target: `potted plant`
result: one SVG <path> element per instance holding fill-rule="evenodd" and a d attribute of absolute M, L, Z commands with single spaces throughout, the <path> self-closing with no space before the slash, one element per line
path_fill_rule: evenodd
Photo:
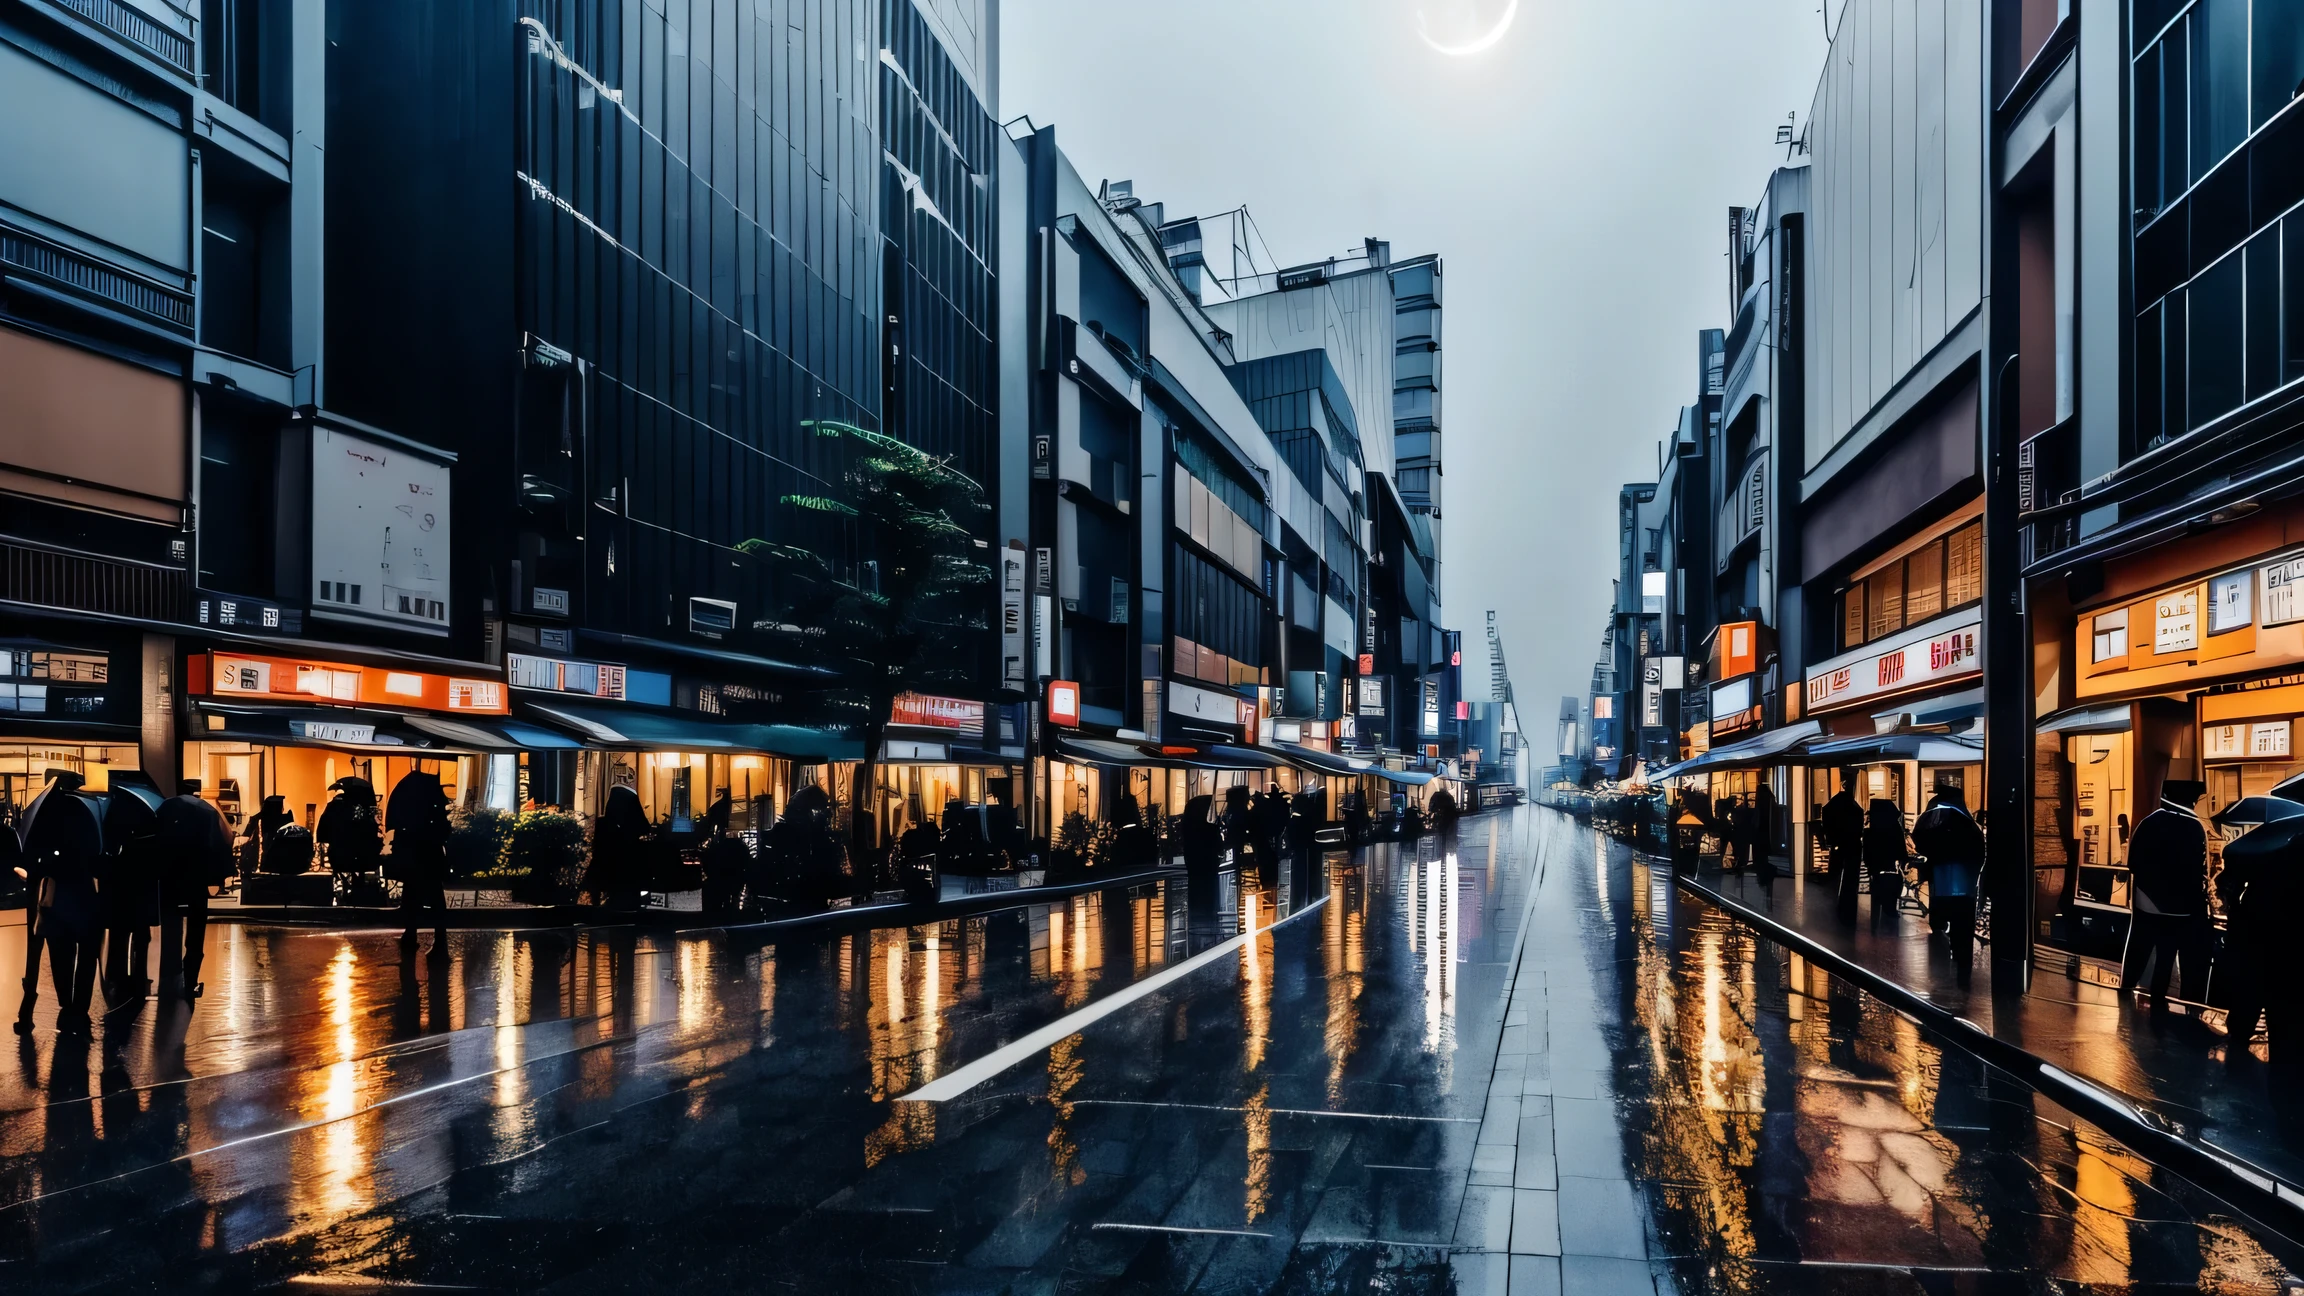
<path fill-rule="evenodd" d="M 451 829 L 445 847 L 449 876 L 457 881 L 468 881 L 500 869 L 511 839 L 515 816 L 507 811 L 482 807 L 454 811 L 451 815 Z"/>
<path fill-rule="evenodd" d="M 513 898 L 520 903 L 551 905 L 573 902 L 587 855 L 586 835 L 582 823 L 572 816 L 554 811 L 532 810 L 521 813 L 511 826 L 502 872 L 510 882 Z"/>

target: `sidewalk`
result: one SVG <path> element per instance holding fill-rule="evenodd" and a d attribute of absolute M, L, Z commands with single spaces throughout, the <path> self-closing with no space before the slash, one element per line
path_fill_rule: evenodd
<path fill-rule="evenodd" d="M 1971 987 L 1959 987 L 1949 955 L 1929 940 L 1924 917 L 1906 912 L 1875 932 L 1867 896 L 1853 925 L 1839 920 L 1823 879 L 1778 877 L 1771 897 L 1752 876 L 1701 872 L 1675 878 L 1681 888 L 1724 908 L 1800 954 L 1858 983 L 1988 1060 L 2029 1080 L 2258 1218 L 2294 1235 L 2304 1223 L 2304 1111 L 2288 1112 L 2268 1089 L 2269 1069 L 2253 1052 L 2226 1063 L 2227 1037 L 2183 1010 L 2156 1015 L 2103 986 L 2036 971 L 2028 994 L 1996 997 L 1990 987 L 1989 947 L 1979 944 Z"/>

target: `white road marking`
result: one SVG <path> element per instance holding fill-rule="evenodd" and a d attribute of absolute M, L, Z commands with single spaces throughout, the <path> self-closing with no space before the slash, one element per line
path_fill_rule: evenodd
<path fill-rule="evenodd" d="M 1092 1226 L 1095 1231 L 1120 1231 L 1245 1237 L 1271 1239 L 1274 1234 L 1245 1230 L 1210 1228 L 1196 1228 L 1156 1225 L 1101 1222 Z"/>
<path fill-rule="evenodd" d="M 1052 1022 L 903 1096 L 900 1100 L 939 1103 L 953 1100 L 1018 1064 L 1041 1053 L 1097 1021 L 1236 951 L 1246 942 L 1310 914 L 1327 903 L 1329 896 L 1325 893 L 1311 903 L 1267 926 L 1237 935 L 1181 963 L 1143 979 Z"/>

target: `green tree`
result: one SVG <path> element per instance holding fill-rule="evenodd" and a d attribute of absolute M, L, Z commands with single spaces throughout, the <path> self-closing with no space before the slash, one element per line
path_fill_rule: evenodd
<path fill-rule="evenodd" d="M 828 669 L 831 683 L 798 699 L 796 720 L 838 727 L 862 740 L 864 755 L 852 793 L 871 790 L 894 702 L 905 691 L 966 695 L 980 691 L 981 638 L 989 629 L 989 590 L 994 578 L 972 528 L 988 511 L 983 488 L 948 462 L 886 435 L 831 421 L 814 422 L 814 436 L 831 441 L 839 474 L 827 495 L 783 495 L 781 505 L 853 533 L 855 550 L 845 564 L 816 548 L 750 540 L 738 547 L 780 568 L 782 604 L 776 615 L 754 624 L 795 660 Z M 862 795 L 852 801 L 852 836 L 859 847 L 869 842 L 870 818 Z"/>

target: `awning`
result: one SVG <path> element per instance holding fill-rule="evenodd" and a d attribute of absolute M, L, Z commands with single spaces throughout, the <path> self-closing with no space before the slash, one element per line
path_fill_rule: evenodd
<path fill-rule="evenodd" d="M 1809 720 L 1766 732 L 1755 737 L 1712 749 L 1687 761 L 1647 772 L 1646 779 L 1651 782 L 1719 769 L 1751 767 L 1785 762 L 1796 756 L 1796 748 L 1822 735 L 1822 722 Z"/>
<path fill-rule="evenodd" d="M 1079 763 L 1186 770 L 1201 769 L 1243 771 L 1279 768 L 1286 763 L 1277 756 L 1241 748 L 1218 745 L 1167 752 L 1144 745 L 1112 739 L 1059 733 L 1054 735 L 1053 754 L 1059 758 Z"/>
<path fill-rule="evenodd" d="M 548 705 L 523 701 L 524 711 L 543 721 L 568 729 L 586 739 L 586 745 L 649 751 L 726 751 L 771 754 L 805 762 L 854 761 L 862 759 L 862 742 L 825 731 L 790 725 L 764 725 L 646 711 L 555 703 Z"/>
<path fill-rule="evenodd" d="M 510 720 L 443 719 L 435 717 L 408 716 L 406 724 L 456 745 L 479 751 L 502 753 L 579 749 L 583 745 L 556 731 Z"/>
<path fill-rule="evenodd" d="M 972 746 L 904 739 L 889 739 L 883 745 L 881 763 L 906 765 L 947 764 L 971 766 L 994 766 L 1021 765 L 1024 760 L 1022 748 L 1018 747 L 1006 752 Z"/>
<path fill-rule="evenodd" d="M 1208 759 L 1219 768 L 1249 768 L 1272 769 L 1286 768 L 1290 762 L 1277 753 L 1250 748 L 1222 745 L 1212 745 L 1207 750 Z"/>
<path fill-rule="evenodd" d="M 1943 725 L 1958 725 L 1984 716 L 1986 708 L 1984 689 L 1977 688 L 1940 697 L 1916 701 L 1892 710 L 1874 714 L 1873 718 L 1880 732 L 1887 733 L 1910 728 Z"/>
<path fill-rule="evenodd" d="M 1278 743 L 1274 747 L 1295 764 L 1317 773 L 1354 777 L 1374 771 L 1371 764 L 1317 749 L 1296 744 Z"/>
<path fill-rule="evenodd" d="M 435 757 L 490 751 L 492 746 L 462 742 L 416 726 L 416 718 L 398 713 L 332 706 L 222 706 L 204 703 L 197 707 L 191 741 L 235 741 L 262 745 L 316 747 L 373 754 Z"/>
<path fill-rule="evenodd" d="M 1821 767 L 1849 764 L 1865 764 L 1892 761 L 1916 761 L 1921 764 L 1949 765 L 1982 763 L 1984 750 L 1981 740 L 1948 735 L 1902 733 L 1845 739 L 1811 745 L 1807 750 L 1808 764 Z"/>
<path fill-rule="evenodd" d="M 1373 766 L 1364 772 L 1381 777 L 1385 780 L 1406 786 L 1422 786 L 1431 782 L 1438 776 L 1434 773 L 1394 770 L 1380 766 Z"/>
<path fill-rule="evenodd" d="M 2128 732 L 2132 728 L 2133 712 L 2128 703 L 2070 709 L 2041 722 L 2034 728 L 2037 734 L 2061 733 L 2074 735 Z"/>

